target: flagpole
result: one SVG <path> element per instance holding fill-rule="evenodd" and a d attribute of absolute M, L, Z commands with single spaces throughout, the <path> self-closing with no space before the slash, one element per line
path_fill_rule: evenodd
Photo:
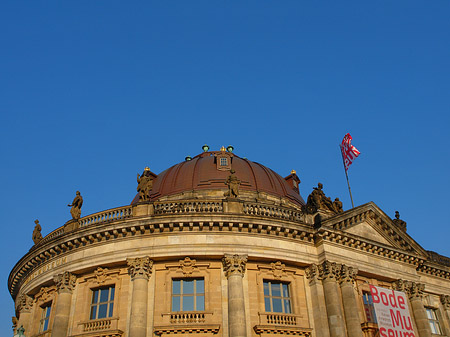
<path fill-rule="evenodd" d="M 342 146 L 340 146 L 342 158 L 344 169 L 345 173 L 348 186 L 348 188 L 351 200 L 352 206 L 353 209 L 354 207 L 353 199 L 352 197 L 351 188 L 349 182 L 348 175 L 347 171 L 345 167 L 345 163 L 343 154 L 342 150 Z"/>

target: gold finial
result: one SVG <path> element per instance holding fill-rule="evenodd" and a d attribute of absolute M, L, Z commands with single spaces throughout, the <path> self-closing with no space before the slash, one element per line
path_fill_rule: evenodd
<path fill-rule="evenodd" d="M 222 146 L 220 150 L 220 151 L 225 152 L 226 150 L 224 146 Z"/>
<path fill-rule="evenodd" d="M 150 171 L 150 168 L 149 167 L 145 167 L 144 171 Z"/>
<path fill-rule="evenodd" d="M 291 170 L 291 174 L 296 174 L 296 171 L 295 170 Z"/>

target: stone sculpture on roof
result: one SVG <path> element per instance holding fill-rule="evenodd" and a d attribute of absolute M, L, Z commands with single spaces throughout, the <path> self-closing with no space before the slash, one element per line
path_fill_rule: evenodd
<path fill-rule="evenodd" d="M 240 180 L 236 177 L 234 169 L 230 169 L 230 174 L 227 178 L 225 182 L 226 185 L 228 185 L 228 191 L 223 195 L 226 197 L 237 198 L 239 194 L 239 190 Z"/>
<path fill-rule="evenodd" d="M 152 188 L 153 184 L 153 179 L 151 175 L 150 170 L 147 166 L 142 174 L 142 175 L 137 174 L 137 184 L 138 182 L 137 190 L 139 193 L 139 201 L 148 201 L 149 199 L 149 193 Z"/>
<path fill-rule="evenodd" d="M 34 244 L 35 244 L 39 243 L 42 239 L 43 238 L 41 232 L 41 227 L 39 223 L 39 220 L 35 220 L 35 227 L 33 231 L 32 237 Z"/>
<path fill-rule="evenodd" d="M 307 203 L 305 207 L 307 213 L 311 214 L 315 213 L 319 210 L 323 210 L 332 212 L 337 214 L 343 212 L 342 203 L 337 197 L 333 203 L 330 197 L 327 197 L 323 191 L 323 184 L 319 182 L 318 187 L 314 187 L 312 193 L 308 196 Z"/>
<path fill-rule="evenodd" d="M 68 207 L 72 207 L 71 208 L 70 212 L 72 216 L 72 219 L 77 221 L 80 219 L 81 215 L 81 208 L 83 203 L 83 199 L 79 191 L 76 191 L 76 196 L 73 201 L 72 204 L 68 204 Z"/>

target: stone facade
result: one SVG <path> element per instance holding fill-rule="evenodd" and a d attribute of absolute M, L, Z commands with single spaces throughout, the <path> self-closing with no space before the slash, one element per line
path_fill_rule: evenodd
<path fill-rule="evenodd" d="M 409 306 L 417 336 L 435 336 L 434 323 L 440 334 L 450 336 L 450 274 L 449 259 L 423 249 L 401 228 L 372 202 L 343 212 L 318 209 L 312 213 L 306 210 L 298 189 L 299 178 L 294 173 L 287 177 L 283 189 L 292 188 L 286 195 L 280 195 L 282 187 L 275 191 L 265 188 L 266 178 L 254 168 L 255 184 L 244 171 L 243 159 L 223 150 L 219 152 L 205 152 L 184 165 L 197 161 L 196 170 L 209 170 L 221 183 L 211 183 L 211 189 L 201 187 L 174 193 L 151 193 L 128 206 L 113 209 L 80 218 L 77 226 L 58 228 L 38 242 L 12 270 L 8 285 L 16 307 L 15 329 L 24 326 L 26 336 L 85 337 L 131 337 L 158 336 L 169 337 L 175 335 L 231 337 L 267 337 L 279 335 L 322 337 L 374 337 L 380 335 L 368 300 L 369 284 L 405 291 L 409 298 Z M 240 182 L 239 195 L 230 198 L 225 195 L 228 189 L 225 183 L 230 167 L 236 168 L 236 175 Z M 154 188 L 166 192 L 158 175 L 152 173 Z M 273 184 L 281 178 L 265 167 Z M 292 185 L 293 175 L 297 184 Z"/>

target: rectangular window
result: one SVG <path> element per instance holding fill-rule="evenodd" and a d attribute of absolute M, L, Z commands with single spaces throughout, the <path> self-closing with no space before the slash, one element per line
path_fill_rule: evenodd
<path fill-rule="evenodd" d="M 285 283 L 273 281 L 264 281 L 263 284 L 264 291 L 265 311 L 268 312 L 276 312 L 289 314 L 292 313 L 291 308 L 291 303 L 289 291 L 289 284 Z"/>
<path fill-rule="evenodd" d="M 440 325 L 437 314 L 437 310 L 432 308 L 426 308 L 427 315 L 431 330 L 432 333 L 435 334 L 440 335 L 442 334 L 441 330 Z"/>
<path fill-rule="evenodd" d="M 367 322 L 372 323 L 377 323 L 377 320 L 375 312 L 371 293 L 369 292 L 363 292 L 363 297 L 364 309 L 366 316 Z"/>
<path fill-rule="evenodd" d="M 220 166 L 228 166 L 228 159 L 226 158 L 222 158 L 224 157 L 220 158 Z"/>
<path fill-rule="evenodd" d="M 90 319 L 95 319 L 108 318 L 113 316 L 114 295 L 115 291 L 115 286 L 108 286 L 110 287 L 100 288 L 93 291 L 90 314 Z"/>
<path fill-rule="evenodd" d="M 172 284 L 172 311 L 205 311 L 205 298 L 204 283 L 204 279 L 173 279 Z"/>
<path fill-rule="evenodd" d="M 40 332 L 44 332 L 48 330 L 49 326 L 49 321 L 51 310 L 51 303 L 48 304 L 42 307 L 42 313 L 40 323 Z"/>

